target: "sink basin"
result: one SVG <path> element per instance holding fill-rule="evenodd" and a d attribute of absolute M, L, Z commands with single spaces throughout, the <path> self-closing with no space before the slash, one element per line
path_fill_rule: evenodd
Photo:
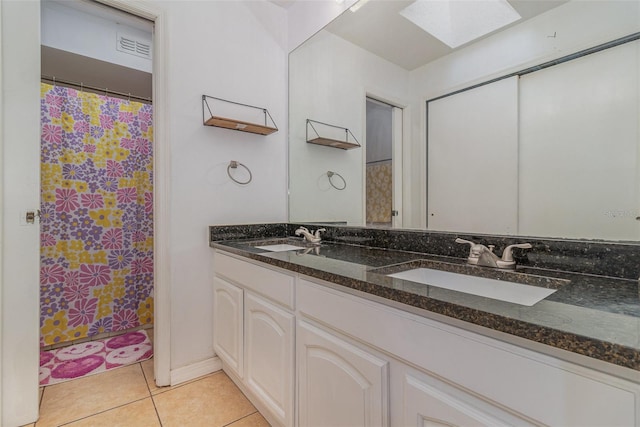
<path fill-rule="evenodd" d="M 244 244 L 260 251 L 269 252 L 278 252 L 293 251 L 319 246 L 314 244 L 310 244 L 304 241 L 300 238 L 284 237 L 279 238 L 271 238 L 245 242 Z"/>
<path fill-rule="evenodd" d="M 427 285 L 484 297 L 527 306 L 531 306 L 547 297 L 557 290 L 536 286 L 527 285 L 514 282 L 450 272 L 428 268 L 415 268 L 386 275 L 391 277 Z"/>
<path fill-rule="evenodd" d="M 281 252 L 295 250 L 305 249 L 305 247 L 297 246 L 289 244 L 283 244 L 276 244 L 260 246 L 254 246 L 255 248 L 267 251 L 274 252 Z"/>

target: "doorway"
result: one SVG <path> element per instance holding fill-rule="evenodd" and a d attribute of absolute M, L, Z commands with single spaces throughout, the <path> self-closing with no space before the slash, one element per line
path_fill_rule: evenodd
<path fill-rule="evenodd" d="M 12 160 L 2 165 L 3 175 L 12 186 L 12 191 L 3 193 L 4 219 L 8 219 L 2 237 L 3 244 L 13 250 L 3 252 L 3 318 L 11 320 L 12 328 L 5 328 L 2 334 L 3 364 L 2 423 L 8 425 L 22 425 L 34 422 L 38 415 L 39 315 L 39 227 L 24 220 L 27 211 L 36 211 L 39 201 L 39 171 L 40 133 L 39 118 L 40 96 L 40 2 L 2 2 L 2 35 L 10 34 L 15 37 L 3 37 L 2 44 L 3 55 L 1 79 L 4 90 L 2 99 L 13 108 L 3 110 L 3 126 L 0 141 L 5 157 Z M 155 106 L 154 198 L 155 284 L 154 370 L 157 385 L 168 385 L 170 381 L 170 291 L 169 216 L 170 208 L 168 143 L 167 138 L 167 83 L 166 66 L 170 56 L 166 50 L 168 35 L 165 13 L 159 6 L 148 3 L 133 3 L 122 0 L 101 0 L 101 3 L 126 11 L 154 22 L 153 87 Z"/>
<path fill-rule="evenodd" d="M 392 227 L 397 228 L 402 226 L 401 208 L 402 204 L 402 174 L 401 170 L 402 158 L 402 137 L 403 109 L 370 97 L 366 97 L 366 178 L 365 182 L 366 192 L 366 225 L 370 227 Z"/>
<path fill-rule="evenodd" d="M 152 328 L 154 323 L 154 179 L 155 147 L 153 133 L 152 80 L 153 22 L 94 2 L 58 2 L 42 2 L 41 121 L 42 131 L 41 162 L 40 343 L 43 350 L 141 329 Z M 83 50 L 71 42 L 80 35 L 93 39 Z M 109 38 L 109 44 L 100 41 Z"/>

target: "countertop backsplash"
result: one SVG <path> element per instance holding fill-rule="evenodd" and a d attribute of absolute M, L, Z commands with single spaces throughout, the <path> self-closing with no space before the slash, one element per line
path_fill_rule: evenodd
<path fill-rule="evenodd" d="M 531 243 L 533 248 L 524 250 L 514 248 L 513 255 L 518 265 L 537 268 L 635 280 L 640 279 L 640 243 L 630 242 L 613 242 L 590 240 L 554 239 L 531 237 L 479 235 L 464 233 L 442 232 L 419 230 L 389 229 L 296 223 L 271 223 L 267 224 L 220 225 L 210 226 L 210 241 L 238 240 L 295 236 L 294 231 L 302 225 L 312 230 L 319 228 L 327 229 L 322 235 L 324 241 L 394 250 L 423 253 L 464 259 L 468 256 L 469 246 L 453 242 L 458 237 L 486 245 L 496 245 L 496 254 L 501 254 L 506 246 L 518 243 Z"/>

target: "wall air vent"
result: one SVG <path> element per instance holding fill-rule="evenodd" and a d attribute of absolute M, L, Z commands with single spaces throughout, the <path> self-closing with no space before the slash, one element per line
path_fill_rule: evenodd
<path fill-rule="evenodd" d="M 151 43 L 147 41 L 127 34 L 119 33 L 117 35 L 117 50 L 125 53 L 149 59 L 151 58 Z"/>

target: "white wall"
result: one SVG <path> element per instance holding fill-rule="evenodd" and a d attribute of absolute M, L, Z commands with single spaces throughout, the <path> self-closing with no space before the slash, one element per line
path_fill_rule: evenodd
<path fill-rule="evenodd" d="M 296 0 L 289 8 L 287 12 L 288 16 L 288 50 L 292 51 L 314 34 L 319 31 L 326 25 L 359 0 L 346 0 L 340 4 L 334 0 Z"/>
<path fill-rule="evenodd" d="M 412 92 L 416 97 L 412 102 L 414 139 L 412 143 L 411 168 L 416 171 L 412 199 L 419 201 L 413 205 L 412 217 L 424 220 L 426 216 L 424 200 L 426 196 L 425 101 L 432 98 L 538 64 L 636 32 L 640 29 L 640 3 L 635 1 L 571 1 L 511 28 L 456 51 L 410 73 Z"/>
<path fill-rule="evenodd" d="M 171 369 L 176 370 L 214 356 L 212 345 L 212 264 L 207 231 L 210 224 L 286 221 L 287 37 L 286 10 L 265 1 L 155 1 L 147 3 L 166 12 L 168 48 L 168 120 L 166 124 L 171 162 L 170 220 L 171 312 Z M 18 212 L 39 205 L 39 111 L 40 5 L 38 0 L 2 0 L 2 83 L 3 123 L 2 206 L 4 218 L 2 240 L 3 288 L 2 301 L 2 425 L 8 427 L 34 422 L 38 407 L 38 289 L 38 231 L 36 226 L 19 226 Z M 268 108 L 281 131 L 267 137 L 202 126 L 201 94 L 207 94 Z M 250 185 L 241 187 L 231 182 L 226 175 L 226 167 L 231 159 L 240 161 L 251 168 L 254 178 Z"/>
<path fill-rule="evenodd" d="M 289 216 L 291 221 L 346 221 L 351 224 L 362 225 L 364 221 L 363 189 L 366 142 L 366 98 L 368 94 L 384 99 L 406 100 L 408 96 L 406 85 L 397 82 L 408 82 L 407 71 L 364 50 L 328 32 L 324 32 L 317 35 L 301 49 L 297 50 L 290 55 L 290 67 L 297 72 L 290 76 L 290 109 L 289 162 L 290 178 Z M 345 150 L 306 143 L 306 118 L 350 129 L 363 148 Z M 344 177 L 347 185 L 345 190 L 339 191 L 331 187 L 328 181 L 327 171 L 337 172 Z M 319 134 L 337 139 L 344 138 L 344 134 L 338 136 L 328 135 L 329 128 L 315 125 Z M 309 129 L 309 138 L 316 137 L 315 133 Z"/>
<path fill-rule="evenodd" d="M 122 52 L 116 49 L 118 33 L 122 33 L 152 45 L 152 24 L 145 20 L 128 17 L 114 22 L 113 17 L 121 14 L 108 9 L 104 12 L 100 12 L 103 7 L 91 7 L 74 1 L 64 0 L 53 1 L 47 0 L 42 2 L 42 30 L 41 43 L 46 46 L 67 51 L 100 60 L 151 73 L 152 69 L 152 60 Z M 96 9 L 101 16 L 95 15 Z"/>
<path fill-rule="evenodd" d="M 287 111 L 286 104 L 287 82 L 286 13 L 282 8 L 267 2 L 221 1 L 217 2 L 157 0 L 153 2 L 166 11 L 169 22 L 169 132 L 171 164 L 171 259 L 172 279 L 171 302 L 171 369 L 177 369 L 213 356 L 212 339 L 212 258 L 208 243 L 208 226 L 215 224 L 286 221 L 287 131 Z M 280 131 L 267 137 L 202 125 L 201 98 L 203 94 L 268 108 Z M 249 185 L 241 186 L 232 182 L 227 176 L 226 169 L 231 160 L 240 161 L 251 169 L 254 179 Z"/>
<path fill-rule="evenodd" d="M 40 93 L 38 84 L 40 71 L 39 19 L 40 11 L 38 1 L 3 1 L 0 5 L 2 12 L 1 34 L 2 78 L 0 89 L 2 106 L 2 126 L 0 130 L 2 151 L 2 200 L 0 204 L 3 218 L 2 231 L 2 305 L 1 309 L 2 341 L 2 412 L 1 425 L 10 427 L 34 421 L 38 411 L 39 321 L 39 230 L 37 225 L 21 225 L 22 211 L 38 209 L 39 203 L 39 103 Z"/>

